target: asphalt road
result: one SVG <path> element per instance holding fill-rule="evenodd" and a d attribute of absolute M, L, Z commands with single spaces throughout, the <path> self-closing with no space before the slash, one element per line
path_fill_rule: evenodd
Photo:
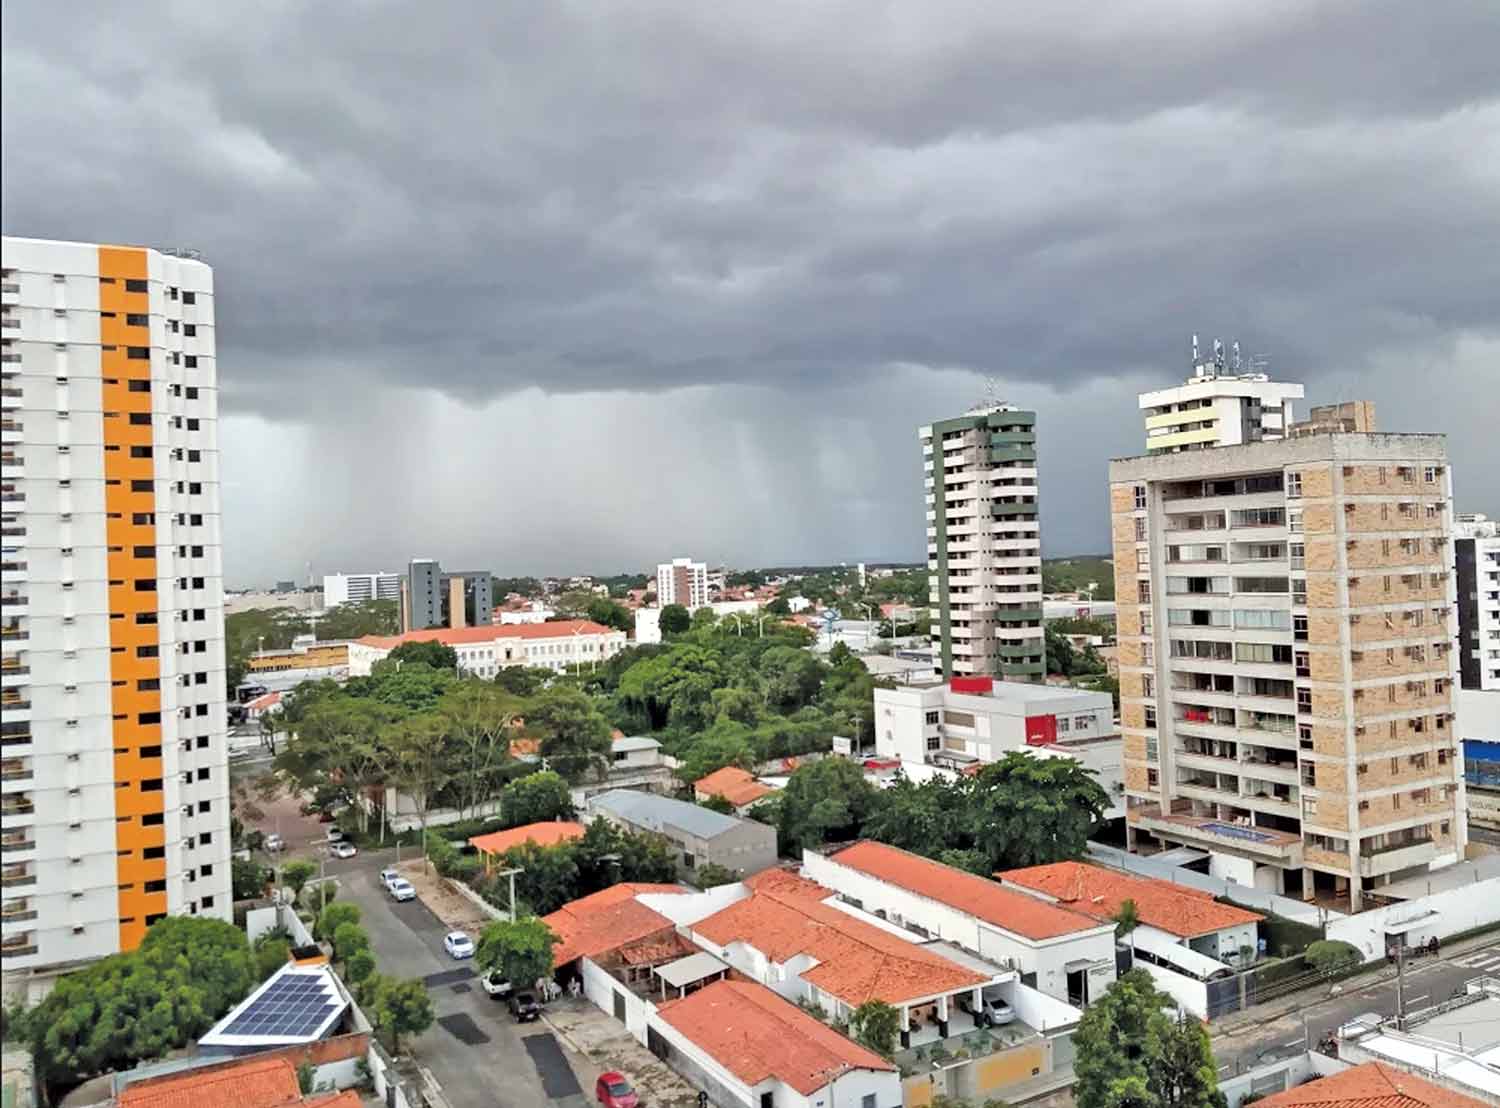
<path fill-rule="evenodd" d="M 1268 1023 L 1213 1037 L 1213 1048 L 1223 1076 L 1240 1072 L 1283 1051 L 1302 1050 L 1305 1043 L 1315 1046 L 1324 1032 L 1335 1029 L 1366 1011 L 1388 1016 L 1397 1013 L 1397 987 L 1394 980 L 1362 979 L 1345 982 L 1342 994 L 1305 1004 L 1299 1010 Z M 1463 983 L 1482 974 L 1500 975 L 1500 940 L 1453 955 L 1440 954 L 1437 959 L 1423 958 L 1408 963 L 1405 975 L 1406 1011 L 1413 1011 L 1445 1000 Z"/>
<path fill-rule="evenodd" d="M 456 962 L 441 947 L 445 927 L 421 901 L 394 903 L 379 885 L 376 873 L 390 857 L 382 852 L 339 863 L 340 897 L 357 903 L 382 974 L 427 979 L 437 1018 L 433 1027 L 404 1048 L 434 1073 L 451 1108 L 527 1108 L 548 1104 L 571 1108 L 583 1108 L 587 1103 L 567 1057 L 552 1033 L 539 1024 L 515 1025 L 503 1002 L 492 1000 L 479 986 L 470 961 Z"/>

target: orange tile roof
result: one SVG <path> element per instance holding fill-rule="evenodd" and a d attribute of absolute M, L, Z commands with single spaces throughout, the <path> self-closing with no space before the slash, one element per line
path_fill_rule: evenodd
<path fill-rule="evenodd" d="M 734 766 L 726 766 L 699 779 L 694 785 L 695 792 L 705 796 L 719 796 L 738 809 L 774 792 L 772 788 L 761 783 L 745 770 Z"/>
<path fill-rule="evenodd" d="M 806 1096 L 826 1086 L 844 1068 L 892 1071 L 891 1063 L 833 1030 L 764 986 L 743 980 L 721 980 L 680 999 L 662 1003 L 657 1010 L 662 1018 L 747 1085 L 753 1086 L 773 1077 Z"/>
<path fill-rule="evenodd" d="M 501 639 L 544 639 L 569 637 L 576 633 L 586 635 L 615 634 L 612 629 L 588 620 L 567 620 L 534 624 L 480 625 L 462 628 L 432 628 L 408 632 L 398 636 L 365 636 L 355 641 L 363 645 L 389 650 L 404 643 L 436 641 L 449 646 L 489 642 Z"/>
<path fill-rule="evenodd" d="M 1009 932 L 1033 940 L 1044 940 L 1097 929 L 1099 923 L 1082 915 L 1046 903 L 1025 893 L 1005 889 L 999 883 L 885 844 L 867 840 L 855 844 L 830 856 L 831 860 L 966 913 Z"/>
<path fill-rule="evenodd" d="M 989 979 L 946 958 L 821 902 L 805 886 L 814 884 L 792 875 L 767 879 L 752 886 L 752 894 L 691 926 L 694 932 L 722 948 L 741 940 L 775 962 L 783 964 L 798 954 L 810 955 L 819 964 L 799 974 L 804 980 L 854 1006 L 873 999 L 896 1003 L 932 996 L 986 983 Z M 832 891 L 818 887 L 826 897 Z"/>
<path fill-rule="evenodd" d="M 1125 899 L 1134 900 L 1140 922 L 1179 937 L 1192 938 L 1242 924 L 1257 923 L 1262 915 L 1215 901 L 1210 893 L 1158 879 L 1129 874 L 1086 863 L 1068 861 L 1013 870 L 996 874 L 1002 881 L 1043 893 L 1069 908 L 1100 921 L 1108 921 L 1117 916 Z"/>
<path fill-rule="evenodd" d="M 541 739 L 522 737 L 510 739 L 510 752 L 512 757 L 520 757 L 524 755 L 534 755 L 540 752 Z"/>
<path fill-rule="evenodd" d="M 1378 1062 L 1367 1062 L 1339 1073 L 1270 1095 L 1256 1103 L 1265 1108 L 1483 1108 L 1483 1101 L 1434 1084 L 1420 1077 Z"/>
<path fill-rule="evenodd" d="M 554 961 L 559 967 L 581 956 L 596 956 L 650 936 L 663 929 L 674 926 L 671 920 L 638 901 L 635 896 L 640 893 L 686 893 L 684 889 L 675 885 L 640 883 L 622 883 L 568 903 L 542 919 L 560 939 L 554 946 Z"/>
<path fill-rule="evenodd" d="M 585 829 L 580 823 L 568 821 L 543 821 L 483 835 L 471 837 L 467 842 L 481 852 L 488 854 L 500 854 L 528 842 L 538 846 L 553 846 L 580 838 L 584 835 Z"/>
<path fill-rule="evenodd" d="M 118 1096 L 118 1108 L 202 1108 L 206 1105 L 233 1104 L 238 1108 L 276 1108 L 301 1104 L 302 1100 L 295 1069 L 287 1058 L 269 1058 L 216 1066 L 170 1076 L 136 1082 L 126 1087 Z"/>
<path fill-rule="evenodd" d="M 333 1093 L 313 1096 L 300 1102 L 303 1108 L 361 1108 L 363 1102 L 360 1096 L 356 1091 L 351 1089 Z"/>

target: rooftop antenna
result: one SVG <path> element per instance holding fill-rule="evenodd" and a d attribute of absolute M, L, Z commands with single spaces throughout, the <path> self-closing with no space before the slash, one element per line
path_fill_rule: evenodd
<path fill-rule="evenodd" d="M 1222 340 L 1216 338 L 1213 343 L 1213 363 L 1216 371 L 1222 371 L 1225 367 L 1225 359 L 1224 346 Z"/>
<path fill-rule="evenodd" d="M 1192 364 L 1195 370 L 1200 362 L 1199 336 L 1195 332 L 1192 336 Z"/>
<path fill-rule="evenodd" d="M 1241 352 L 1238 340 L 1233 340 L 1232 347 L 1231 363 L 1234 374 L 1239 374 L 1241 370 Z"/>
<path fill-rule="evenodd" d="M 313 591 L 313 579 L 310 561 L 306 565 L 308 586 L 307 599 L 309 615 L 310 631 L 313 641 L 317 642 L 316 629 L 317 617 Z"/>

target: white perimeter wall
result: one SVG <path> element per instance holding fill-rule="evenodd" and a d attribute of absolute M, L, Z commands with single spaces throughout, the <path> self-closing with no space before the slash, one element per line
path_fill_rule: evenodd
<path fill-rule="evenodd" d="M 1423 943 L 1434 937 L 1442 939 L 1476 928 L 1500 922 L 1500 877 L 1477 882 L 1469 886 L 1340 919 L 1329 919 L 1326 938 L 1348 942 L 1360 949 L 1367 961 L 1384 957 L 1386 928 L 1419 918 L 1421 922 L 1407 933 L 1408 946 Z"/>

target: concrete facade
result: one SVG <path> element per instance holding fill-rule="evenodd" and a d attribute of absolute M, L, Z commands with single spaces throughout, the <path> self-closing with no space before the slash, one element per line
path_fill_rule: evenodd
<path fill-rule="evenodd" d="M 677 850 L 679 871 L 689 879 L 697 869 L 706 864 L 715 864 L 744 877 L 776 865 L 776 828 L 756 821 L 727 816 L 693 804 L 633 790 L 618 789 L 590 798 L 588 803 L 590 816 L 600 816 L 627 830 L 662 834 Z"/>
<path fill-rule="evenodd" d="M 0 265 L 0 371 L 3 375 L 3 580 L 0 595 L 3 857 L 0 939 L 7 991 L 32 992 L 56 970 L 137 946 L 151 922 L 171 913 L 231 917 L 231 894 L 213 271 L 200 261 L 147 249 L 5 237 Z"/>
<path fill-rule="evenodd" d="M 1463 516 L 1455 525 L 1454 535 L 1457 588 L 1459 681 L 1463 689 L 1500 692 L 1500 525 L 1482 515 Z"/>
<path fill-rule="evenodd" d="M 941 675 L 993 675 L 1015 680 L 1040 682 L 1045 671 L 1036 454 L 1035 413 L 997 404 L 918 429 L 924 460 L 927 541 L 934 664 Z"/>
<path fill-rule="evenodd" d="M 1208 849 L 1224 866 L 1243 867 L 1257 888 L 1289 894 L 1346 893 L 1357 911 L 1365 889 L 1464 857 L 1466 838 L 1462 776 L 1453 727 L 1453 642 L 1456 632 L 1450 474 L 1443 437 L 1435 435 L 1321 434 L 1234 447 L 1116 460 L 1110 470 L 1126 794 L 1130 827 L 1165 842 Z"/>

